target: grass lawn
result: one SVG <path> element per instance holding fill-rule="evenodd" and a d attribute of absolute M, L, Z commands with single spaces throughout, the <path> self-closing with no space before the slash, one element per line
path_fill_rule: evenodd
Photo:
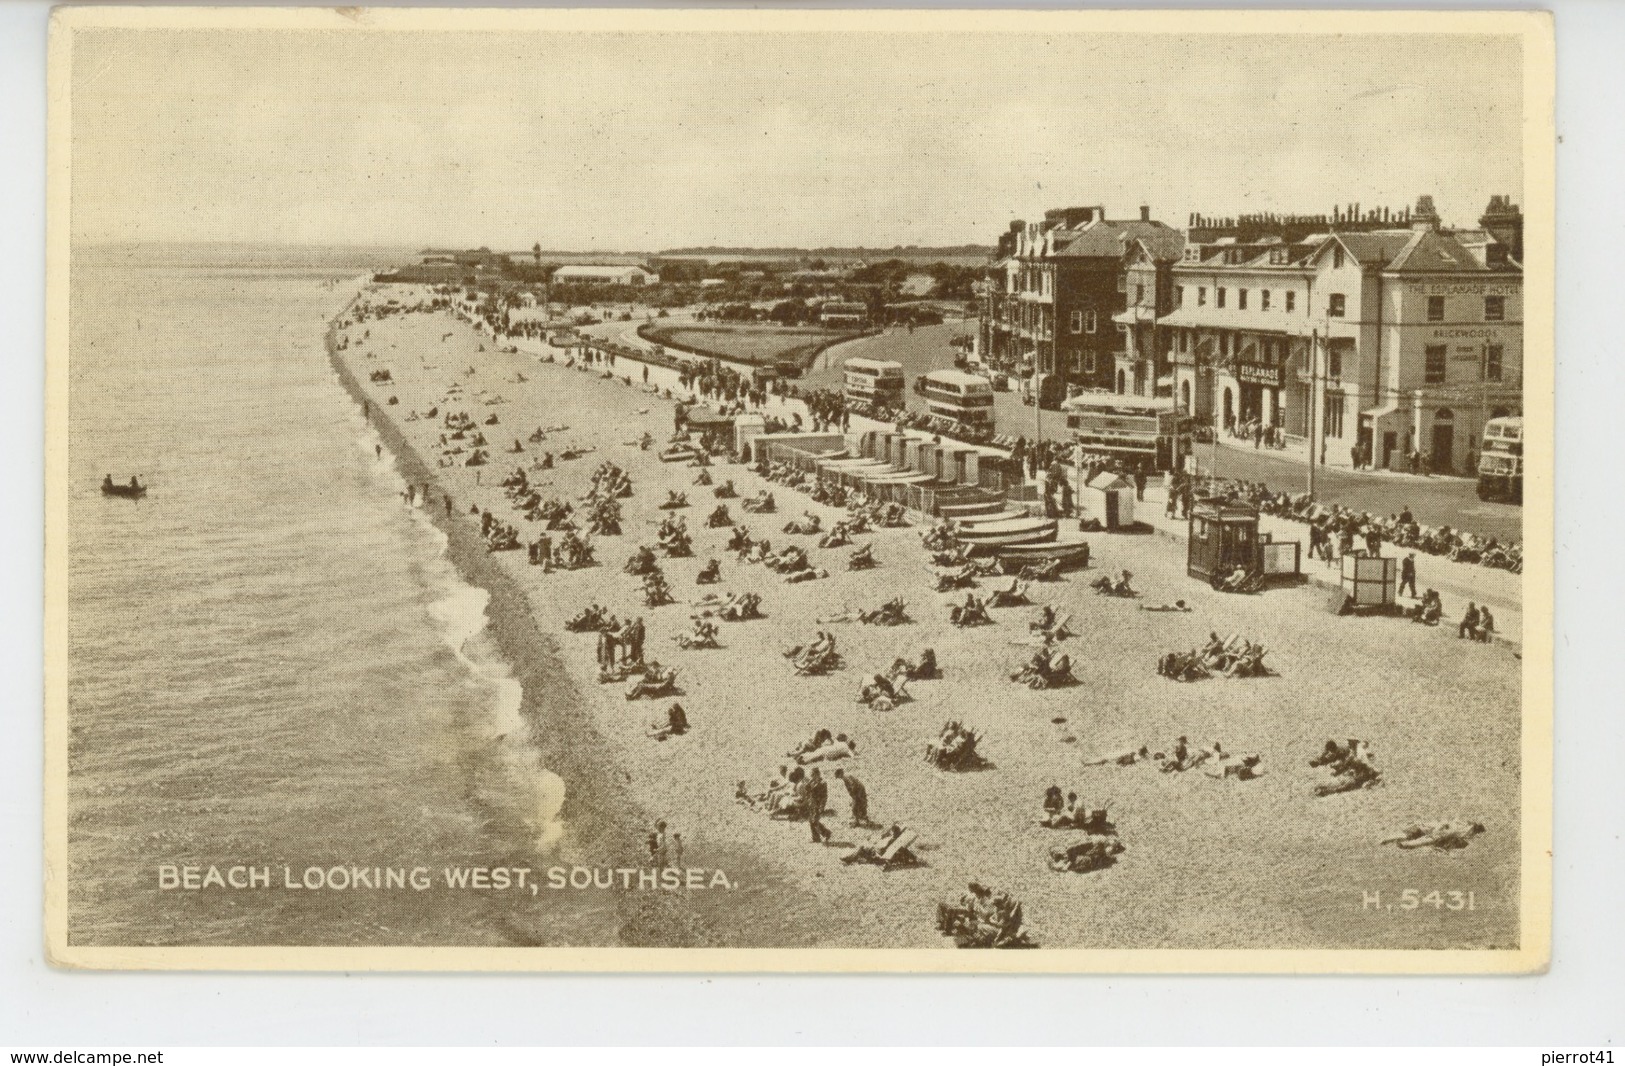
<path fill-rule="evenodd" d="M 650 326 L 639 331 L 640 335 L 652 342 L 699 354 L 757 365 L 791 362 L 804 368 L 810 365 L 819 352 L 833 344 L 859 336 L 859 332 L 755 325 L 706 325 Z"/>

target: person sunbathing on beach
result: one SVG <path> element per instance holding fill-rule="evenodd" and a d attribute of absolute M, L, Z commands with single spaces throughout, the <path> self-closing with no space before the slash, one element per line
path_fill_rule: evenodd
<path fill-rule="evenodd" d="M 1485 826 L 1481 823 L 1462 820 L 1434 823 L 1419 823 L 1407 827 L 1399 833 L 1379 840 L 1379 845 L 1394 843 L 1400 848 L 1410 850 L 1429 846 L 1439 850 L 1459 850 L 1466 847 L 1472 838 L 1485 832 Z"/>
<path fill-rule="evenodd" d="M 1262 757 L 1255 752 L 1237 757 L 1227 755 L 1223 757 L 1212 767 L 1205 771 L 1207 776 L 1221 780 L 1233 777 L 1239 780 L 1254 780 L 1262 774 L 1258 767 Z"/>
<path fill-rule="evenodd" d="M 1129 766 L 1138 762 L 1150 760 L 1152 756 L 1148 746 L 1143 745 L 1136 749 L 1130 749 L 1086 759 L 1082 762 L 1082 766 L 1099 766 L 1110 765 Z"/>
<path fill-rule="evenodd" d="M 1177 600 L 1172 604 L 1163 604 L 1152 606 L 1141 604 L 1140 610 L 1155 612 L 1173 612 L 1188 613 L 1192 609 L 1182 600 Z"/>
<path fill-rule="evenodd" d="M 831 742 L 834 738 L 830 729 L 820 727 L 809 740 L 803 742 L 787 753 L 788 757 L 794 758 L 811 752 Z"/>

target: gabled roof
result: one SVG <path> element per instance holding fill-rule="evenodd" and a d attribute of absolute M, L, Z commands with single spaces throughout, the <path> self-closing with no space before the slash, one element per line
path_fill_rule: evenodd
<path fill-rule="evenodd" d="M 1088 488 L 1099 490 L 1124 490 L 1134 488 L 1134 483 L 1122 475 L 1111 471 L 1102 471 L 1086 483 Z"/>
<path fill-rule="evenodd" d="M 1333 233 L 1316 253 L 1317 258 L 1333 241 L 1340 243 L 1358 263 L 1392 273 L 1412 274 L 1470 272 L 1505 273 L 1519 270 L 1515 264 L 1487 267 L 1456 234 L 1431 229 L 1389 230 L 1364 233 Z"/>
<path fill-rule="evenodd" d="M 1386 267 L 1422 231 L 1400 230 L 1387 230 L 1361 233 L 1334 233 L 1328 239 L 1322 250 L 1333 242 L 1339 242 L 1357 262 L 1363 266 Z"/>
<path fill-rule="evenodd" d="M 1162 223 L 1154 221 L 1130 220 L 1121 221 L 1103 220 L 1089 223 L 1071 234 L 1055 253 L 1055 258 L 1121 258 L 1129 241 L 1138 239 L 1144 242 L 1155 258 L 1177 258 L 1183 249 L 1184 235 Z"/>
<path fill-rule="evenodd" d="M 1435 231 L 1424 231 L 1420 240 L 1410 243 L 1386 268 L 1392 272 L 1432 272 L 1470 270 L 1486 270 L 1485 266 L 1453 235 Z"/>

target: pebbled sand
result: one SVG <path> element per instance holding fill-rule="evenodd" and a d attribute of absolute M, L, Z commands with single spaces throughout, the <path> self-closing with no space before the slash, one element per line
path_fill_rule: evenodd
<path fill-rule="evenodd" d="M 995 612 L 998 625 L 960 632 L 946 623 L 948 596 L 932 592 L 915 528 L 870 535 L 880 569 L 845 572 L 846 549 L 823 550 L 779 530 L 804 510 L 839 515 L 777 485 L 778 515 L 743 518 L 758 537 L 803 544 L 832 577 L 795 586 L 721 552 L 727 531 L 703 528 L 715 500 L 689 469 L 625 445 L 647 431 L 662 442 L 672 430 L 672 404 L 615 381 L 508 353 L 446 314 L 370 320 L 340 356 L 364 383 L 370 369 L 389 367 L 394 383 L 366 386 L 375 418 L 389 418 L 453 499 L 461 523 L 473 502 L 518 525 L 522 541 L 538 531 L 511 510 L 497 483 L 520 461 L 576 443 L 597 451 L 532 476 L 543 492 L 575 500 L 606 457 L 629 471 L 636 494 L 623 502 L 624 536 L 596 539 L 599 568 L 545 575 L 518 551 L 490 556 L 528 598 L 539 632 L 556 643 L 585 715 L 606 747 L 576 773 L 619 773 L 631 803 L 685 836 L 685 865 L 732 867 L 758 891 L 739 893 L 737 908 L 720 891 L 701 906 L 731 944 L 948 948 L 933 926 L 934 906 L 977 878 L 1020 897 L 1036 941 L 1048 947 L 1509 947 L 1517 931 L 1519 679 L 1513 654 L 1391 619 L 1337 619 L 1325 610 L 1327 592 L 1313 587 L 1226 598 L 1183 576 L 1183 546 L 1166 536 L 1093 536 L 1095 567 L 1132 569 L 1148 604 L 1185 598 L 1193 614 L 1157 614 L 1091 593 L 1084 577 L 1031 589 L 1034 600 L 1071 613 L 1078 688 L 1035 694 L 1005 679 L 1030 653 L 1016 646 L 1036 608 Z M 917 829 L 926 868 L 888 873 L 839 863 L 843 848 L 811 845 L 805 824 L 771 821 L 732 802 L 736 781 L 760 788 L 791 748 L 821 726 L 856 738 L 860 755 L 847 764 L 869 787 L 871 817 Z M 722 627 L 723 650 L 685 653 L 672 640 L 690 626 L 685 603 L 645 610 L 637 581 L 619 569 L 639 543 L 651 543 L 667 488 L 687 491 L 696 558 L 662 562 L 678 597 L 699 598 L 693 576 L 709 555 L 722 558 L 723 590 L 759 591 L 767 619 Z M 592 636 L 565 633 L 562 621 L 592 600 L 648 622 L 646 653 L 677 667 L 692 733 L 660 744 L 643 735 L 666 701 L 625 702 L 621 686 L 596 684 Z M 1109 810 L 1127 850 L 1114 868 L 1088 875 L 1055 874 L 1044 864 L 1049 847 L 1082 837 L 1034 824 L 1044 788 L 1053 783 Z M 1146 744 L 1164 751 L 1177 735 L 1263 756 L 1264 778 L 1247 784 L 1139 767 L 1082 768 L 1083 756 Z M 1154 674 L 1157 654 L 1198 645 L 1212 629 L 1263 641 L 1278 678 L 1177 685 Z M 848 667 L 825 678 L 797 678 L 779 650 L 812 637 L 817 616 L 902 595 L 916 624 L 890 629 L 833 625 Z M 489 466 L 434 469 L 440 422 L 402 420 L 439 402 L 452 382 L 463 383 L 476 422 L 496 411 Z M 1327 738 L 1357 736 L 1372 743 L 1387 781 L 1374 791 L 1317 800 L 1310 793 L 1322 773 L 1305 765 Z M 912 685 L 915 701 L 886 714 L 856 704 L 861 678 L 927 646 L 935 648 L 946 678 Z M 1428 854 L 1376 847 L 1377 838 L 1412 821 L 1458 816 L 1484 821 L 1490 831 L 1461 854 Z M 923 748 L 952 717 L 980 731 L 993 768 L 968 775 L 937 772 L 921 759 Z M 1361 910 L 1362 893 L 1408 889 L 1475 892 L 1473 912 Z M 866 842 L 870 833 L 846 828 L 847 796 L 832 779 L 835 842 Z M 541 424 L 571 427 L 515 457 L 503 450 Z M 765 484 L 737 464 L 712 469 L 747 497 Z M 575 781 L 561 768 L 574 801 L 607 791 Z M 596 824 L 592 815 L 565 802 L 566 823 Z M 486 407 L 474 395 L 482 388 L 512 402 Z M 641 364 L 616 368 L 638 380 Z"/>

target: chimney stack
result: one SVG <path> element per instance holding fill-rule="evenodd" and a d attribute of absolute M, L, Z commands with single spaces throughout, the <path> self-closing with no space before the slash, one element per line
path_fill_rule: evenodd
<path fill-rule="evenodd" d="M 1438 230 L 1440 220 L 1435 208 L 1431 195 L 1423 194 L 1418 197 L 1411 226 L 1412 230 Z"/>
<path fill-rule="evenodd" d="M 1140 220 L 1143 222 L 1150 222 L 1150 207 L 1147 205 L 1141 205 L 1140 210 Z"/>

